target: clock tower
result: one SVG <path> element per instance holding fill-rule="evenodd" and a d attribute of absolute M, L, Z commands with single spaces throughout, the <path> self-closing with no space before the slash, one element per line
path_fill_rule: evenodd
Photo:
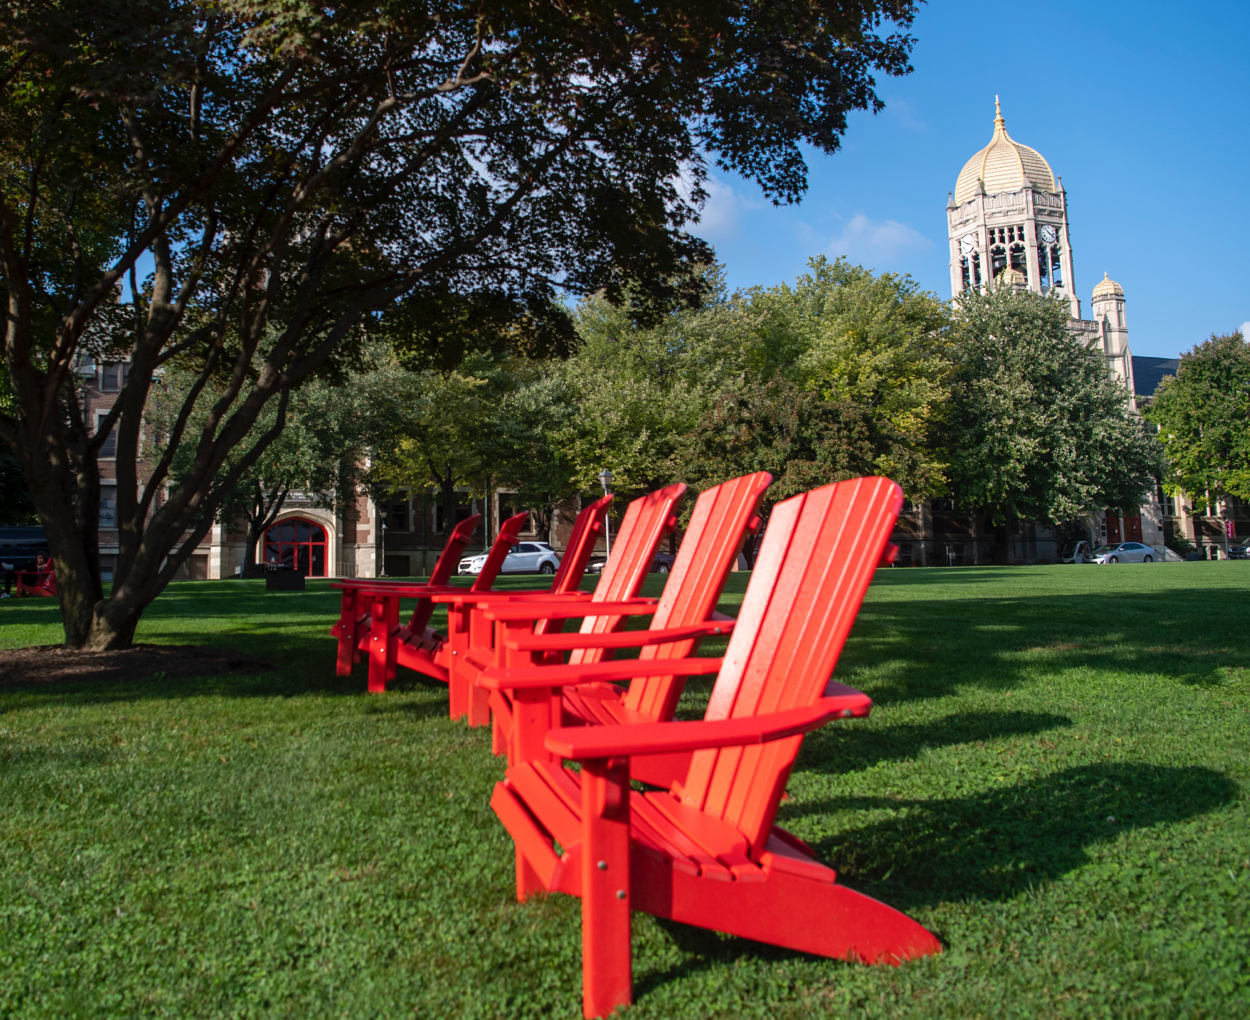
<path fill-rule="evenodd" d="M 993 135 L 988 145 L 973 156 L 963 167 L 947 205 L 952 296 L 969 289 L 982 289 L 997 280 L 1041 294 L 1056 293 L 1069 302 L 1072 318 L 1080 319 L 1080 303 L 1073 289 L 1072 257 L 1065 192 L 1045 159 L 1037 151 L 1012 139 L 1008 134 L 997 96 Z"/>

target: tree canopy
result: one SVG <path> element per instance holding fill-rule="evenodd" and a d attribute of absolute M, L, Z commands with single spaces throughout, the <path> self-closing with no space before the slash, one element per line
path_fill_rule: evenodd
<path fill-rule="evenodd" d="M 2 351 L 14 403 L 0 412 L 0 435 L 21 461 L 56 560 L 67 643 L 100 648 L 127 645 L 141 612 L 195 548 L 232 486 L 254 465 L 277 433 L 256 427 L 267 404 L 311 376 L 351 361 L 353 349 L 398 306 L 457 308 L 454 296 L 487 290 L 540 307 L 560 288 L 630 299 L 643 318 L 700 297 L 696 267 L 709 249 L 689 232 L 704 198 L 708 160 L 755 181 L 774 202 L 794 201 L 807 185 L 802 145 L 836 151 L 850 111 L 880 109 L 872 73 L 907 73 L 914 0 L 825 0 L 763 5 L 737 0 L 623 6 L 594 0 L 576 6 L 499 0 L 380 4 L 350 0 L 329 8 L 269 1 L 19 0 L 0 14 L 0 264 L 8 309 Z M 199 374 L 150 474 L 137 468 L 145 408 L 154 374 L 173 357 L 196 360 Z M 82 352 L 130 362 L 129 380 L 99 430 L 85 420 L 70 377 Z M 98 564 L 99 449 L 116 425 L 118 556 L 112 592 L 104 597 Z M 171 463 L 182 447 L 191 450 L 185 473 L 172 483 Z"/>
<path fill-rule="evenodd" d="M 1212 337 L 1181 356 L 1176 377 L 1165 377 L 1144 412 L 1146 419 L 1158 427 L 1158 438 L 1166 453 L 1171 469 L 1163 478 L 1164 489 L 1172 493 L 1182 493 L 1199 503 L 1225 495 L 1250 502 L 1250 345 L 1239 331 L 1225 335 Z"/>
<path fill-rule="evenodd" d="M 1130 411 L 1125 387 L 1110 376 L 1104 360 L 1067 330 L 1069 312 L 1064 301 L 1003 288 L 986 294 L 961 294 L 955 321 L 957 360 L 947 422 L 943 429 L 951 490 L 960 505 L 986 511 L 997 530 L 999 559 L 1009 556 L 1011 534 L 1018 521 L 1064 522 L 1108 508 L 1141 505 L 1163 468 L 1158 448 L 1137 415 Z"/>

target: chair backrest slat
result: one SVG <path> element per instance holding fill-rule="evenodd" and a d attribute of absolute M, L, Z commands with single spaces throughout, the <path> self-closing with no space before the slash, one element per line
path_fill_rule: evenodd
<path fill-rule="evenodd" d="M 702 492 L 697 500 L 670 575 L 652 621 L 652 630 L 702 623 L 711 617 L 748 532 L 758 525 L 758 506 L 773 477 L 765 471 L 730 480 Z M 685 685 L 685 677 L 661 676 L 634 679 L 626 695 L 624 705 L 657 720 L 671 717 Z M 642 648 L 640 659 L 684 658 L 693 653 L 698 641 L 692 640 Z"/>
<path fill-rule="evenodd" d="M 651 567 L 660 541 L 676 524 L 675 507 L 687 488 L 686 483 L 676 483 L 633 500 L 627 508 L 613 548 L 592 597 L 591 602 L 618 601 L 636 596 Z M 623 625 L 625 617 L 606 615 L 584 617 L 579 632 L 596 634 L 611 632 Z M 580 649 L 573 652 L 569 661 L 578 664 L 598 662 L 604 658 L 604 649 Z"/>
<path fill-rule="evenodd" d="M 502 524 L 481 571 L 470 590 L 476 592 L 491 590 L 507 556 L 518 542 L 519 532 L 529 518 L 529 512 L 522 512 L 506 519 Z"/>
<path fill-rule="evenodd" d="M 432 586 L 442 586 L 447 584 L 469 544 L 481 518 L 480 514 L 473 514 L 454 526 L 435 565 L 427 583 Z M 407 627 L 411 633 L 423 632 L 432 617 L 435 608 L 434 604 L 427 598 L 420 598 Z"/>
<path fill-rule="evenodd" d="M 739 718 L 813 704 L 820 697 L 852 627 L 903 501 L 898 485 L 884 478 L 863 478 L 826 486 L 778 504 L 773 510 L 758 559 L 706 713 L 706 719 Z M 765 842 L 802 738 L 794 737 L 764 745 L 695 752 L 684 787 L 685 801 L 735 825 L 758 852 Z"/>

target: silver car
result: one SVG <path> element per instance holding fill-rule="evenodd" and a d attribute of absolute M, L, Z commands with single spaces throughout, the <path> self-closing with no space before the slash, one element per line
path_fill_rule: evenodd
<path fill-rule="evenodd" d="M 1138 542 L 1124 542 L 1117 545 L 1104 545 L 1095 550 L 1089 561 L 1098 564 L 1110 564 L 1139 562 L 1146 563 L 1153 562 L 1155 557 L 1155 549 Z"/>
<path fill-rule="evenodd" d="M 521 542 L 506 556 L 500 573 L 507 574 L 529 573 L 554 574 L 560 565 L 560 557 L 550 545 L 544 542 Z M 475 575 L 480 573 L 488 556 L 484 553 L 462 559 L 458 566 L 458 573 L 462 575 Z"/>

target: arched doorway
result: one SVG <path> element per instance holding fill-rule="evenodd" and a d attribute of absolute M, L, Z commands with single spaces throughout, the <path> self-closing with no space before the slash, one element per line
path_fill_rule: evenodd
<path fill-rule="evenodd" d="M 293 567 L 302 574 L 317 577 L 326 577 L 326 532 L 322 526 L 303 518 L 289 518 L 273 525 L 266 534 L 264 558 L 265 562 Z"/>

